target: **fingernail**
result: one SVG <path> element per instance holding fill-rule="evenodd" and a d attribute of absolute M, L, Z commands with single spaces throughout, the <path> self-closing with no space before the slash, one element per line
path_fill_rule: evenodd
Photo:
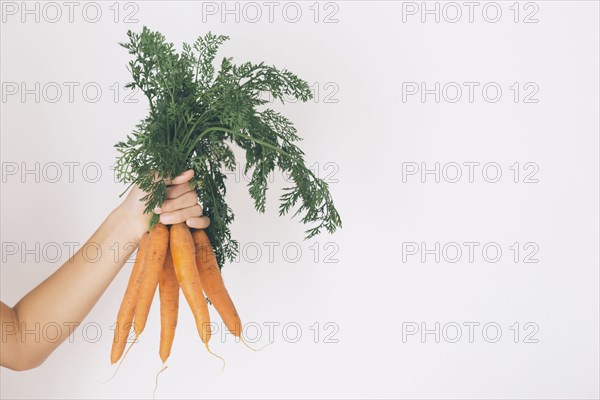
<path fill-rule="evenodd" d="M 155 212 L 153 213 L 159 213 L 161 212 L 161 208 L 159 207 L 155 207 L 153 211 Z"/>

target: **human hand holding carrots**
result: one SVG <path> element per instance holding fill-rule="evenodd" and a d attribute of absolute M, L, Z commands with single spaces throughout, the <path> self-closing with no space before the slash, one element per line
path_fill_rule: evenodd
<path fill-rule="evenodd" d="M 189 169 L 168 183 L 168 200 L 160 207 L 153 211 L 160 215 L 160 220 L 147 232 L 143 233 L 137 255 L 123 300 L 117 316 L 113 345 L 111 351 L 111 364 L 121 360 L 120 366 L 126 356 L 125 346 L 132 328 L 136 340 L 145 328 L 154 295 L 158 287 L 160 296 L 161 338 L 159 353 L 164 365 L 170 353 L 175 331 L 179 306 L 179 287 L 181 289 L 194 317 L 199 335 L 208 352 L 224 361 L 221 357 L 211 352 L 208 343 L 211 337 L 210 318 L 206 298 L 208 296 L 230 331 L 247 345 L 241 336 L 241 320 L 224 284 L 216 257 L 210 241 L 203 228 L 209 225 L 206 217 L 197 217 L 194 208 L 198 205 L 195 192 L 188 184 L 194 173 Z"/>
<path fill-rule="evenodd" d="M 204 229 L 210 225 L 210 221 L 208 217 L 202 215 L 202 208 L 198 203 L 198 199 L 191 182 L 190 182 L 194 175 L 194 171 L 190 169 L 183 172 L 171 181 L 166 181 L 168 194 L 167 199 L 160 208 L 155 209 L 154 212 L 160 216 L 160 223 L 169 225 L 180 223 L 185 223 L 189 228 Z M 134 240 L 139 243 L 144 233 L 147 232 L 150 221 L 151 214 L 144 214 L 145 202 L 140 200 L 147 194 L 136 185 L 134 185 L 120 207 L 126 211 L 124 214 L 128 216 L 131 229 L 131 234 Z"/>

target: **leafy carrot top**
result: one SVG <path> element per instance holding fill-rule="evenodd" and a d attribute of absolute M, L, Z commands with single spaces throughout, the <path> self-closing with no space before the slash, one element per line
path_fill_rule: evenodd
<path fill-rule="evenodd" d="M 115 145 L 119 152 L 116 169 L 118 179 L 122 182 L 138 185 L 149 194 L 143 199 L 148 213 L 165 201 L 168 189 L 162 179 L 173 178 L 186 169 L 193 168 L 196 176 L 197 193 L 203 206 L 203 212 L 212 220 L 207 232 L 221 268 L 226 259 L 232 260 L 238 252 L 238 242 L 232 239 L 229 227 L 234 218 L 233 210 L 225 203 L 226 185 L 226 171 L 235 170 L 236 161 L 230 145 L 235 144 L 245 151 L 246 161 L 244 173 L 250 175 L 248 188 L 256 209 L 264 213 L 269 174 L 276 168 L 288 173 L 293 184 L 280 195 L 279 215 L 295 210 L 293 216 L 299 215 L 302 222 L 312 226 L 305 232 L 308 239 L 324 229 L 331 233 L 341 226 L 341 220 L 329 192 L 327 183 L 317 177 L 305 164 L 303 151 L 294 143 L 301 140 L 291 121 L 281 114 L 269 108 L 259 111 L 258 107 L 266 104 L 263 93 L 270 93 L 273 98 L 284 102 L 284 97 L 306 101 L 312 98 L 308 83 L 287 70 L 249 62 L 237 65 L 229 58 L 222 58 L 219 71 L 215 70 L 214 62 L 219 46 L 230 38 L 209 33 L 200 37 L 191 45 L 184 43 L 182 52 L 178 53 L 162 34 L 144 27 L 141 33 L 128 32 L 128 41 L 120 44 L 133 56 L 128 66 L 134 80 L 125 87 L 141 90 L 149 101 L 149 113 L 136 127 L 126 140 Z"/>

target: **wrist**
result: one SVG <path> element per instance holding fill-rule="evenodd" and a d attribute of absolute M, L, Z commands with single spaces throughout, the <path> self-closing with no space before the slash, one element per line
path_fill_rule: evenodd
<path fill-rule="evenodd" d="M 113 210 L 109 216 L 109 218 L 117 229 L 125 235 L 124 241 L 129 242 L 139 243 L 143 235 L 148 229 L 148 219 L 145 214 L 138 215 L 125 207 L 121 204 Z"/>

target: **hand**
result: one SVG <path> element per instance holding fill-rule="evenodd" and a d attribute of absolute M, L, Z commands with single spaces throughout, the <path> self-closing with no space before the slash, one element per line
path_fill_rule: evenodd
<path fill-rule="evenodd" d="M 167 199 L 161 206 L 153 211 L 160 216 L 160 222 L 168 225 L 185 222 L 190 228 L 203 229 L 210 225 L 210 221 L 208 217 L 202 215 L 202 207 L 198 204 L 198 200 L 195 191 L 190 182 L 194 175 L 194 171 L 190 169 L 182 173 L 171 181 L 166 181 L 167 186 Z M 135 184 L 120 207 L 125 210 L 125 214 L 130 223 L 131 229 L 136 241 L 140 240 L 143 234 L 147 231 L 150 222 L 151 214 L 144 214 L 145 204 L 141 200 L 146 194 Z"/>

